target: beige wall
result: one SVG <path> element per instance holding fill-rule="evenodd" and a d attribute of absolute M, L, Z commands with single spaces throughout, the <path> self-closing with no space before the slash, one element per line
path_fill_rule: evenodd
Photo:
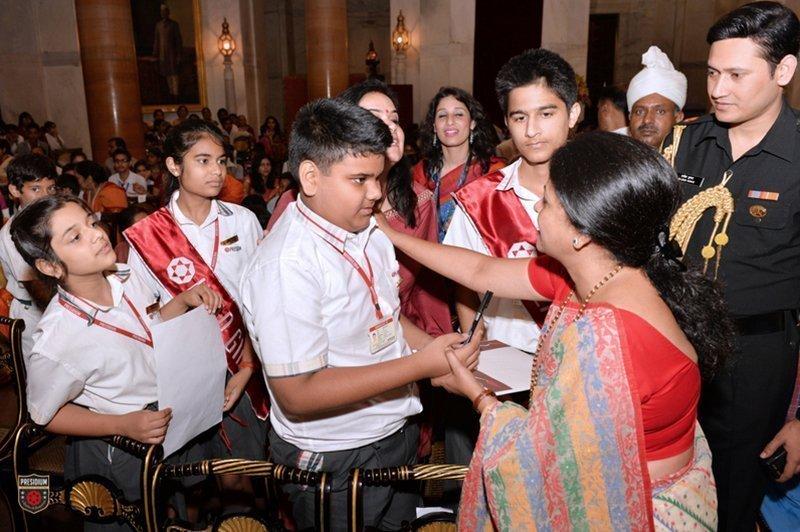
<path fill-rule="evenodd" d="M 588 28 L 590 9 L 590 0 L 544 0 L 542 18 L 542 41 L 541 46 L 559 54 L 570 63 L 577 74 L 586 76 L 588 36 Z"/>
<path fill-rule="evenodd" d="M 402 8 L 406 26 L 411 34 L 411 46 L 403 63 L 394 67 L 405 68 L 407 83 L 414 85 L 414 120 L 419 123 L 424 116 L 430 101 L 441 86 L 449 85 L 459 87 L 471 92 L 473 83 L 475 16 L 475 0 L 391 0 L 391 25 L 392 31 L 398 14 Z"/>
<path fill-rule="evenodd" d="M 21 111 L 29 111 L 41 126 L 48 119 L 56 122 L 67 147 L 82 147 L 87 154 L 91 151 L 82 71 L 80 59 L 74 0 L 21 0 L 3 2 L 2 15 L 0 19 L 0 87 L 0 106 L 4 120 L 15 123 Z"/>

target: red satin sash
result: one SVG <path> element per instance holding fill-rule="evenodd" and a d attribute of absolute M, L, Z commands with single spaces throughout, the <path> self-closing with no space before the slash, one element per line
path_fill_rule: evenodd
<path fill-rule="evenodd" d="M 246 333 L 243 320 L 237 305 L 209 266 L 183 233 L 167 208 L 163 207 L 125 231 L 124 235 L 132 247 L 137 251 L 154 275 L 173 297 L 201 281 L 220 294 L 223 300 L 222 308 L 216 315 L 225 346 L 228 369 L 233 374 L 239 370 Z M 254 359 L 256 367 L 246 389 L 254 411 L 260 419 L 266 419 L 268 412 L 268 396 L 257 359 Z"/>
<path fill-rule="evenodd" d="M 505 177 L 501 171 L 494 171 L 468 184 L 453 194 L 456 200 L 476 227 L 489 251 L 494 257 L 509 258 L 525 258 L 535 254 L 535 248 L 531 250 L 538 238 L 538 232 L 525 209 L 512 189 L 501 191 L 495 189 Z M 530 301 L 522 302 L 536 323 L 541 327 L 546 316 L 547 306 L 540 307 L 538 303 Z"/>

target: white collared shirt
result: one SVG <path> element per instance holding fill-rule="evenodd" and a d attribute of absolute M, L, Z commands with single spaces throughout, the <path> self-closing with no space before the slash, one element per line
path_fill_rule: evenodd
<path fill-rule="evenodd" d="M 22 300 L 30 301 L 31 297 L 25 288 L 23 282 L 31 281 L 37 279 L 37 275 L 33 268 L 27 264 L 17 249 L 11 237 L 10 229 L 13 216 L 0 230 L 0 263 L 7 281 L 6 289 L 16 298 Z"/>
<path fill-rule="evenodd" d="M 33 268 L 27 264 L 15 246 L 10 233 L 11 219 L 0 230 L 0 261 L 6 280 L 6 289 L 14 298 L 10 305 L 9 316 L 14 319 L 22 319 L 26 325 L 22 335 L 22 343 L 23 353 L 27 355 L 33 346 L 33 333 L 38 322 L 41 318 L 42 314 L 36 304 L 31 301 L 31 296 L 24 286 L 24 282 L 35 280 L 39 278 Z"/>
<path fill-rule="evenodd" d="M 184 215 L 178 206 L 177 202 L 180 192 L 176 191 L 172 196 L 168 207 L 183 233 L 208 266 L 212 265 L 215 241 L 217 245 L 217 258 L 214 273 L 237 304 L 240 300 L 239 289 L 239 281 L 242 272 L 252 256 L 263 233 L 256 217 L 252 212 L 241 206 L 217 200 L 212 201 L 209 213 L 204 221 L 198 225 Z M 130 246 L 128 265 L 141 276 L 150 287 L 161 295 L 162 304 L 171 300 L 172 296 L 151 271 L 133 246 Z M 185 285 L 187 289 L 196 284 L 191 281 Z M 217 238 L 215 227 L 217 219 L 219 221 Z"/>
<path fill-rule="evenodd" d="M 26 361 L 27 377 L 27 401 L 31 417 L 36 424 L 46 425 L 63 405 L 70 401 L 99 413 L 120 415 L 143 409 L 146 405 L 157 401 L 157 386 L 154 350 L 145 344 L 97 325 L 89 325 L 88 320 L 75 314 L 61 304 L 59 298 L 64 298 L 88 314 L 103 322 L 141 336 L 148 336 L 144 328 L 122 297 L 124 292 L 148 328 L 158 322 L 158 318 L 151 319 L 146 313 L 146 308 L 156 301 L 156 294 L 146 286 L 138 276 L 122 264 L 117 264 L 118 273 L 106 276 L 112 288 L 113 306 L 104 308 L 82 300 L 62 290 L 51 300 L 34 334 L 34 348 Z"/>
<path fill-rule="evenodd" d="M 260 245 L 242 277 L 241 286 L 243 314 L 256 352 L 260 358 L 267 378 L 294 376 L 327 368 L 363 366 L 407 356 L 410 352 L 399 323 L 400 305 L 397 283 L 399 267 L 392 244 L 372 220 L 368 228 L 356 234 L 337 227 L 313 212 L 299 199 L 288 207 L 276 225 Z M 325 452 L 357 448 L 377 441 L 401 429 L 407 418 L 423 410 L 414 383 L 340 410 L 337 414 L 300 421 L 288 418 L 272 395 L 271 425 L 282 439 L 302 449 L 315 452 Z M 368 273 L 367 256 L 373 272 L 373 279 L 382 314 L 393 318 L 397 337 L 395 342 L 371 355 L 368 330 L 378 322 L 367 285 L 355 269 L 342 255 L 345 250 Z"/>
<path fill-rule="evenodd" d="M 128 197 L 137 197 L 141 195 L 134 190 L 134 184 L 138 184 L 146 190 L 147 188 L 147 182 L 145 178 L 131 170 L 128 174 L 128 176 L 125 181 L 121 180 L 119 172 L 111 175 L 108 181 L 117 185 L 124 189 Z"/>
<path fill-rule="evenodd" d="M 486 340 L 498 340 L 522 350 L 531 352 L 535 350 L 539 335 L 539 329 L 527 310 L 520 300 L 494 297 L 484 315 L 486 330 Z M 443 243 L 469 249 L 487 255 L 491 255 L 479 232 L 472 221 L 459 205 L 455 211 Z M 522 159 L 518 160 L 501 170 L 505 178 L 494 189 L 500 191 L 513 190 L 535 226 L 538 227 L 538 214 L 533 207 L 541 198 L 520 184 L 518 172 Z"/>

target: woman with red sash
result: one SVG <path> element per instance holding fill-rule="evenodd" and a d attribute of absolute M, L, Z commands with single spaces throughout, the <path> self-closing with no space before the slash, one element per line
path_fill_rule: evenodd
<path fill-rule="evenodd" d="M 412 180 L 409 161 L 404 156 L 404 132 L 399 123 L 397 95 L 384 83 L 373 78 L 345 89 L 339 98 L 369 110 L 385 122 L 393 134 L 393 143 L 387 151 L 384 173 L 381 180 L 384 188 L 383 199 L 380 208 L 393 228 L 416 237 L 436 242 L 437 223 L 433 196 L 430 191 Z M 399 272 L 399 291 L 402 314 L 418 327 L 431 336 L 438 336 L 452 331 L 452 325 L 446 292 L 440 277 L 403 254 L 398 252 Z"/>
<path fill-rule="evenodd" d="M 503 161 L 493 155 L 497 143 L 496 134 L 491 124 L 485 116 L 481 104 L 467 92 L 455 87 L 442 87 L 430 103 L 425 121 L 419 133 L 423 159 L 413 167 L 413 180 L 433 192 L 437 209 L 438 237 L 439 243 L 443 240 L 455 208 L 455 201 L 452 194 L 477 178 L 504 166 Z"/>
<path fill-rule="evenodd" d="M 715 489 L 708 446 L 696 419 L 702 376 L 708 379 L 731 349 L 732 326 L 718 291 L 710 280 L 682 265 L 679 248 L 669 238 L 668 224 L 680 201 L 679 185 L 671 168 L 658 153 L 626 137 L 609 133 L 587 133 L 558 150 L 551 160 L 550 180 L 537 207 L 540 234 L 535 244 L 541 255 L 532 259 L 493 258 L 463 249 L 433 245 L 385 228 L 396 246 L 429 267 L 474 290 L 526 300 L 552 301 L 532 363 L 529 409 L 499 400 L 451 355 L 452 374 L 434 382 L 471 400 L 481 415 L 481 430 L 461 496 L 459 527 L 468 530 L 596 529 L 601 530 L 715 530 L 717 521 Z"/>
<path fill-rule="evenodd" d="M 160 296 L 162 301 L 168 301 L 183 289 L 202 283 L 222 295 L 223 305 L 217 317 L 226 351 L 228 378 L 225 391 L 224 417 L 219 432 L 208 439 L 209 455 L 219 458 L 265 459 L 266 423 L 268 402 L 265 384 L 239 309 L 239 280 L 248 260 L 254 253 L 262 232 L 255 215 L 244 207 L 214 199 L 220 193 L 226 173 L 226 160 L 222 133 L 215 125 L 199 120 L 186 120 L 169 131 L 164 146 L 166 167 L 171 177 L 167 192 L 167 205 L 125 231 L 124 235 L 130 245 L 128 262 L 131 269 L 139 273 Z M 236 505 L 253 505 L 251 486 L 242 475 L 220 476 L 226 504 L 235 502 L 229 497 L 243 498 Z"/>

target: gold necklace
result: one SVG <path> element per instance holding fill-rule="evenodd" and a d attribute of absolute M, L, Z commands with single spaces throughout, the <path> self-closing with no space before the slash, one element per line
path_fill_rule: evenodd
<path fill-rule="evenodd" d="M 550 321 L 546 331 L 542 331 L 539 338 L 536 349 L 533 354 L 529 402 L 529 406 L 532 401 L 534 389 L 538 385 L 539 375 L 539 360 L 541 352 L 547 340 L 552 333 L 566 308 L 567 302 L 571 299 L 575 292 L 573 289 L 566 297 L 554 318 Z M 571 323 L 575 323 L 583 314 L 590 300 L 598 290 L 614 277 L 623 267 L 619 264 L 604 276 L 602 280 L 595 284 L 581 304 L 575 317 Z"/>

